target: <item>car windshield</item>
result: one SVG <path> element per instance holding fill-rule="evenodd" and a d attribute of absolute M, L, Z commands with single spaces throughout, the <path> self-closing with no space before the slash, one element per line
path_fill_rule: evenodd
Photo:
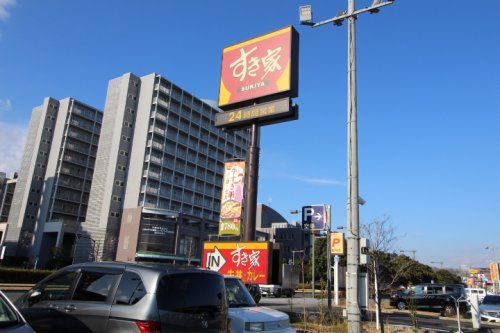
<path fill-rule="evenodd" d="M 0 294 L 0 329 L 10 326 L 11 326 L 18 323 L 18 319 L 17 316 L 13 310 L 2 297 Z"/>
<path fill-rule="evenodd" d="M 496 305 L 500 305 L 500 296 L 487 295 L 484 299 L 483 302 L 483 304 Z"/>
<path fill-rule="evenodd" d="M 256 306 L 256 305 L 251 295 L 248 291 L 244 284 L 238 279 L 234 278 L 225 278 L 226 293 L 228 302 L 230 308 L 241 307 L 252 307 Z"/>

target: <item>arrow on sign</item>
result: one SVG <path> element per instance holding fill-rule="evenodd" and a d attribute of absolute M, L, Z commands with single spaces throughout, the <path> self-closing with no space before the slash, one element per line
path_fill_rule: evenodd
<path fill-rule="evenodd" d="M 214 271 L 218 271 L 223 267 L 226 262 L 226 261 L 220 252 L 217 247 L 214 247 L 214 252 L 211 252 L 207 253 L 207 268 Z"/>
<path fill-rule="evenodd" d="M 320 213 L 315 213 L 317 214 L 313 216 L 315 217 L 317 221 L 321 220 L 322 216 Z"/>

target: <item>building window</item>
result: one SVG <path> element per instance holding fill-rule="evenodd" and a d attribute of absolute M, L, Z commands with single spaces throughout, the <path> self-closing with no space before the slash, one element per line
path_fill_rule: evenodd
<path fill-rule="evenodd" d="M 192 237 L 188 236 L 185 236 L 180 239 L 179 249 L 179 253 L 182 255 L 191 257 L 195 257 L 197 252 L 197 238 Z"/>
<path fill-rule="evenodd" d="M 132 128 L 133 127 L 132 123 L 128 122 L 129 121 L 124 121 L 124 126 L 127 127 Z"/>
<path fill-rule="evenodd" d="M 124 156 L 128 156 L 129 154 L 129 153 L 123 150 L 120 150 L 120 155 Z"/>
<path fill-rule="evenodd" d="M 120 214 L 117 212 L 113 212 L 113 210 L 110 214 L 111 217 L 116 217 L 116 218 L 120 217 Z"/>
<path fill-rule="evenodd" d="M 127 141 L 125 142 L 130 142 L 131 140 L 131 138 L 124 135 L 122 135 L 122 140 Z"/>
<path fill-rule="evenodd" d="M 125 171 L 126 169 L 126 167 L 122 165 L 118 165 L 117 168 L 118 170 Z"/>
<path fill-rule="evenodd" d="M 122 200 L 122 198 L 118 196 L 113 196 L 113 200 L 117 202 L 121 202 Z"/>
<path fill-rule="evenodd" d="M 115 180 L 115 185 L 120 186 L 124 186 L 124 182 L 123 181 Z"/>

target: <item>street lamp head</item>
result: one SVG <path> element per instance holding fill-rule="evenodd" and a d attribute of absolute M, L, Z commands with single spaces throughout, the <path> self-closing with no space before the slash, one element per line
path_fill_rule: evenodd
<path fill-rule="evenodd" d="M 299 9 L 300 24 L 303 25 L 307 25 L 311 26 L 315 24 L 314 23 L 312 17 L 312 6 L 310 5 L 303 5 L 305 6 L 300 6 Z"/>

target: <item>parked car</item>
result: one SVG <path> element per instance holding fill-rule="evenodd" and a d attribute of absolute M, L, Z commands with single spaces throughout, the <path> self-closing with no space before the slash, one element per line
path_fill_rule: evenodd
<path fill-rule="evenodd" d="M 51 332 L 77 333 L 82 332 L 106 333 L 123 332 L 150 333 L 177 332 L 226 332 L 228 317 L 228 310 L 223 276 L 216 272 L 191 268 L 180 268 L 164 265 L 132 264 L 109 262 L 98 262 L 72 265 L 62 269 L 44 279 L 16 302 L 21 312 L 29 323 L 38 333 Z"/>
<path fill-rule="evenodd" d="M 260 301 L 262 297 L 261 289 L 260 288 L 259 284 L 251 283 L 246 283 L 245 285 L 247 288 L 252 297 L 256 304 L 258 304 Z"/>
<path fill-rule="evenodd" d="M 481 318 L 490 322 L 500 322 L 500 295 L 491 295 L 487 294 L 483 300 L 482 304 L 479 306 Z"/>
<path fill-rule="evenodd" d="M 236 277 L 226 275 L 225 279 L 226 293 L 229 306 L 230 332 L 235 333 L 266 331 L 274 333 L 292 333 L 296 331 L 290 327 L 289 316 L 282 312 L 270 308 L 257 306 L 249 292 L 241 280 Z"/>
<path fill-rule="evenodd" d="M 465 297 L 465 293 L 463 285 L 455 284 L 421 284 L 412 287 L 401 292 L 398 292 L 391 294 L 390 305 L 402 310 L 415 305 L 416 308 L 439 308 L 444 316 L 452 316 L 456 314 L 456 300 L 460 300 L 459 305 L 460 311 L 466 311 L 467 307 L 467 302 Z"/>
<path fill-rule="evenodd" d="M 27 323 L 21 314 L 4 294 L 0 290 L 0 333 L 35 333 L 32 329 Z"/>
<path fill-rule="evenodd" d="M 486 295 L 486 290 L 482 288 L 465 288 L 465 293 L 468 300 L 470 299 L 470 295 L 473 294 L 477 294 L 479 302 L 481 303 Z"/>
<path fill-rule="evenodd" d="M 272 296 L 280 298 L 282 294 L 282 289 L 280 285 L 260 285 L 260 289 L 262 294 L 262 296 L 268 297 Z"/>

